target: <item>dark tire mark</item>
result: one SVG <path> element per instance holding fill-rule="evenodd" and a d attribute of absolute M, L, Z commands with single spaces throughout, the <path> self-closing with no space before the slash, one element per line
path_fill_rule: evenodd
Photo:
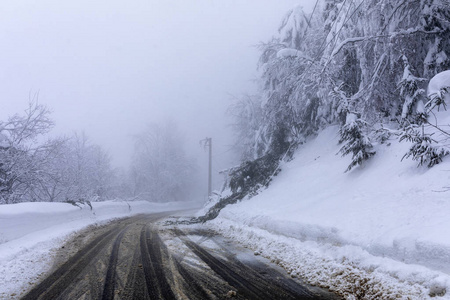
<path fill-rule="evenodd" d="M 140 247 L 136 247 L 133 257 L 130 269 L 127 277 L 125 286 L 124 291 L 123 299 L 149 299 L 145 281 L 145 276 L 142 269 L 142 262 L 140 252 Z"/>
<path fill-rule="evenodd" d="M 176 299 L 164 273 L 164 268 L 162 261 L 161 249 L 158 242 L 159 237 L 155 236 L 148 225 L 142 228 L 140 238 L 140 245 L 143 269 L 144 269 L 145 279 L 150 299 Z"/>
<path fill-rule="evenodd" d="M 236 264 L 235 261 L 224 261 L 221 259 L 215 257 L 200 246 L 195 243 L 185 236 L 184 233 L 175 228 L 175 232 L 187 247 L 213 270 L 217 274 L 232 286 L 236 288 L 239 294 L 241 294 L 250 299 L 318 299 L 306 290 L 298 291 L 292 291 L 285 286 L 281 286 L 275 283 L 267 281 L 262 275 L 245 266 L 241 263 Z"/>
<path fill-rule="evenodd" d="M 106 274 L 102 298 L 104 300 L 113 299 L 115 290 L 116 270 L 117 263 L 120 244 L 122 240 L 124 234 L 128 228 L 128 226 L 122 230 L 116 238 L 114 242 L 112 250 L 109 261 L 108 268 Z"/>
<path fill-rule="evenodd" d="M 266 281 L 270 282 L 280 288 L 284 290 L 292 291 L 296 295 L 300 295 L 304 298 L 309 299 L 317 299 L 316 295 L 305 287 L 304 283 L 300 285 L 291 279 L 287 279 L 281 280 L 284 276 L 282 274 L 274 269 L 269 269 L 261 263 L 255 262 L 247 265 L 236 259 L 235 255 L 231 252 L 227 246 L 220 242 L 216 240 L 215 234 L 210 234 L 210 239 L 218 245 L 221 245 L 221 249 L 224 255 L 232 264 L 235 270 L 243 275 L 249 274 L 258 281 Z M 275 277 L 278 280 L 274 280 Z"/>
<path fill-rule="evenodd" d="M 60 295 L 72 282 L 86 267 L 104 246 L 109 242 L 111 237 L 116 234 L 120 229 L 115 225 L 113 228 L 98 237 L 70 259 L 21 299 L 25 300 L 48 299 L 57 299 Z"/>
<path fill-rule="evenodd" d="M 226 266 L 223 262 L 217 259 L 203 249 L 202 248 L 186 238 L 182 238 L 183 242 L 204 262 L 217 274 L 220 276 L 232 286 L 233 286 L 237 289 L 239 293 L 244 295 L 249 298 L 254 299 L 259 299 L 258 295 L 262 293 L 251 284 L 246 282 L 246 280 Z"/>
<path fill-rule="evenodd" d="M 99 281 L 94 279 L 96 278 L 100 278 L 100 276 L 98 272 L 95 268 L 91 268 L 88 274 L 89 278 L 91 278 L 91 280 L 89 280 L 89 294 L 90 294 L 92 299 L 98 299 L 101 297 L 101 293 L 100 282 L 97 282 Z"/>
<path fill-rule="evenodd" d="M 187 294 L 189 295 L 190 299 L 211 299 L 211 297 L 202 287 L 198 282 L 198 280 L 193 277 L 176 259 L 175 261 L 176 267 L 178 272 L 181 276 L 183 278 L 184 284 L 183 283 L 184 290 L 188 292 Z"/>
<path fill-rule="evenodd" d="M 145 225 L 141 230 L 140 243 L 140 251 L 135 251 L 131 270 L 128 274 L 127 280 L 125 286 L 124 299 L 152 299 L 173 299 L 175 296 L 167 279 L 168 274 L 163 273 L 167 268 L 163 261 L 163 255 L 171 260 L 175 267 L 176 271 L 181 277 L 181 284 L 191 299 L 209 299 L 210 295 L 205 291 L 194 277 L 180 264 L 178 260 L 172 258 L 169 253 L 167 248 L 157 233 L 149 225 Z M 164 290 L 157 288 L 162 284 Z"/>

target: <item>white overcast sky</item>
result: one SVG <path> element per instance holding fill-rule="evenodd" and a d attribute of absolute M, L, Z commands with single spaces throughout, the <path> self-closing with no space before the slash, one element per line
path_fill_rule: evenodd
<path fill-rule="evenodd" d="M 112 154 L 115 166 L 127 166 L 133 149 L 131 135 L 141 131 L 148 123 L 170 118 L 176 120 L 187 136 L 187 144 L 198 148 L 198 141 L 208 136 L 213 138 L 215 149 L 215 170 L 226 167 L 227 147 L 231 142 L 225 111 L 230 102 L 230 96 L 252 91 L 259 51 L 252 47 L 261 41 L 266 41 L 274 34 L 288 9 L 300 3 L 309 12 L 316 1 L 298 0 L 138 0 L 96 0 L 0 0 L 0 119 L 23 111 L 32 95 L 39 92 L 39 102 L 48 106 L 56 123 L 54 134 L 64 134 L 84 130 L 93 142 L 101 145 Z"/>

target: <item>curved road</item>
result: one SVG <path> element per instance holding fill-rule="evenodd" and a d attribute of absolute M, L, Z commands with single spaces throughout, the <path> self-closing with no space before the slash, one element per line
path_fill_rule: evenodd
<path fill-rule="evenodd" d="M 283 275 L 281 271 L 242 251 L 212 232 L 193 227 L 184 226 L 182 230 L 173 226 L 157 226 L 155 222 L 169 216 L 169 212 L 149 215 L 140 215 L 112 222 L 106 226 L 91 230 L 93 237 L 65 261 L 59 264 L 49 276 L 36 286 L 21 299 L 182 299 L 222 299 L 226 298 L 245 299 L 340 299 L 327 291 L 301 284 Z"/>

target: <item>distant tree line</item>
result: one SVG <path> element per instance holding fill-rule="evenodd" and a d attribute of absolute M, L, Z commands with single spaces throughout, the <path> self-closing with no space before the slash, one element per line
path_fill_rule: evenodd
<path fill-rule="evenodd" d="M 135 138 L 136 144 L 132 167 L 128 171 L 111 167 L 111 157 L 101 146 L 91 143 L 84 133 L 75 133 L 70 136 L 46 139 L 46 137 L 54 125 L 48 108 L 32 100 L 23 115 L 17 114 L 0 123 L 0 204 L 41 201 L 52 202 L 67 202 L 75 205 L 88 204 L 92 201 L 98 201 L 117 198 L 124 199 L 138 199 L 161 202 L 180 200 L 186 200 L 195 169 L 193 161 L 185 155 L 181 142 L 182 138 L 174 123 L 163 126 L 153 125 Z"/>

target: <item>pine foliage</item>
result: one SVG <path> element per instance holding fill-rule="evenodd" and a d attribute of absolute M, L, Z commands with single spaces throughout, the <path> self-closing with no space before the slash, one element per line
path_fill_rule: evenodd
<path fill-rule="evenodd" d="M 445 87 L 441 88 L 438 92 L 434 93 L 429 96 L 429 101 L 425 104 L 425 108 L 429 111 L 434 110 L 432 109 L 436 108 L 439 110 L 442 106 L 445 110 L 447 109 L 447 105 L 445 101 L 445 99 L 446 95 L 450 93 L 450 85 L 449 87 Z"/>
<path fill-rule="evenodd" d="M 438 163 L 442 162 L 443 157 L 450 154 L 450 149 L 447 147 L 438 143 L 436 140 L 432 139 L 432 134 L 425 134 L 422 126 L 422 133 L 418 130 L 417 126 L 409 126 L 400 138 L 400 141 L 406 140 L 413 143 L 411 147 L 408 152 L 404 155 L 402 159 L 411 157 L 413 160 L 418 161 L 418 166 L 425 165 L 432 167 Z"/>
<path fill-rule="evenodd" d="M 366 123 L 355 114 L 350 112 L 347 117 L 347 121 L 345 125 L 341 127 L 340 132 L 341 140 L 340 138 L 340 143 L 346 142 L 341 148 L 339 152 L 344 156 L 352 153 L 352 160 L 346 171 L 350 171 L 354 167 L 358 165 L 362 165 L 364 161 L 375 155 L 375 151 L 372 151 L 373 147 L 368 136 L 364 134 L 364 128 Z"/>

